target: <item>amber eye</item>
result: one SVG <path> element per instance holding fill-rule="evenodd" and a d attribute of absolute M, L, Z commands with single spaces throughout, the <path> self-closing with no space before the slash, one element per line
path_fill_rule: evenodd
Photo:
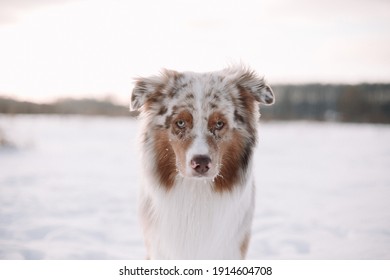
<path fill-rule="evenodd" d="M 225 123 L 221 121 L 217 121 L 215 125 L 215 129 L 219 130 L 223 128 L 224 124 Z"/>
<path fill-rule="evenodd" d="M 186 124 L 184 120 L 178 120 L 176 123 L 177 126 L 181 129 L 185 128 Z"/>

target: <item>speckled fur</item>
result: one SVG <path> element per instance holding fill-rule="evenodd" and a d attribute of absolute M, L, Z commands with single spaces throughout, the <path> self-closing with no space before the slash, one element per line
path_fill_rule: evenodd
<path fill-rule="evenodd" d="M 142 129 L 141 138 L 143 173 L 143 185 L 141 191 L 140 212 L 149 258 L 156 259 L 234 259 L 244 258 L 248 247 L 254 204 L 253 194 L 254 186 L 252 171 L 252 154 L 257 141 L 257 124 L 259 117 L 259 103 L 269 105 L 274 103 L 273 92 L 263 79 L 254 72 L 244 66 L 235 66 L 219 71 L 206 73 L 180 72 L 165 70 L 158 76 L 137 79 L 131 98 L 131 109 L 141 111 Z M 201 176 L 195 173 L 189 162 L 195 155 L 208 155 L 211 159 L 210 170 Z M 178 121 L 186 123 L 184 128 L 178 127 Z M 222 123 L 222 128 L 216 125 Z"/>

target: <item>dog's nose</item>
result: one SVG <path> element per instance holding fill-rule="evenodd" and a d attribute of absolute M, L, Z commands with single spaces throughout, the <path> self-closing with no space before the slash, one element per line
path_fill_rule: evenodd
<path fill-rule="evenodd" d="M 211 160 L 209 156 L 201 155 L 197 155 L 193 157 L 191 161 L 191 166 L 196 172 L 200 174 L 204 174 L 210 169 L 211 165 Z"/>

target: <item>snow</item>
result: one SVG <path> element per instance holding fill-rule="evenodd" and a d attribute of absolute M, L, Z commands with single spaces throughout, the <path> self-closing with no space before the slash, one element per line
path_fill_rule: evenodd
<path fill-rule="evenodd" d="M 0 115 L 0 128 L 6 136 L 17 147 L 0 147 L 0 259 L 144 259 L 145 251 L 136 211 L 140 172 L 137 138 L 138 121 L 128 118 L 37 116 L 10 116 Z M 255 215 L 248 259 L 390 259 L 390 125 L 324 123 L 310 122 L 263 122 L 259 125 L 260 140 L 255 156 L 256 181 L 257 185 Z"/>

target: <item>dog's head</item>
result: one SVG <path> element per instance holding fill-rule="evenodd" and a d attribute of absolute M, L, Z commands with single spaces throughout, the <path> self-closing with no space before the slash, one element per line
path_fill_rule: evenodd
<path fill-rule="evenodd" d="M 176 176 L 210 179 L 214 181 L 217 188 L 230 188 L 245 172 L 251 159 L 252 151 L 257 139 L 256 126 L 259 116 L 259 103 L 270 105 L 274 103 L 274 96 L 271 89 L 262 78 L 249 69 L 240 66 L 225 69 L 221 71 L 207 73 L 179 72 L 168 70 L 164 70 L 159 77 L 137 78 L 131 99 L 131 109 L 140 110 L 146 121 L 143 141 L 149 150 L 154 152 L 157 173 L 162 184 L 169 187 L 174 183 Z"/>

